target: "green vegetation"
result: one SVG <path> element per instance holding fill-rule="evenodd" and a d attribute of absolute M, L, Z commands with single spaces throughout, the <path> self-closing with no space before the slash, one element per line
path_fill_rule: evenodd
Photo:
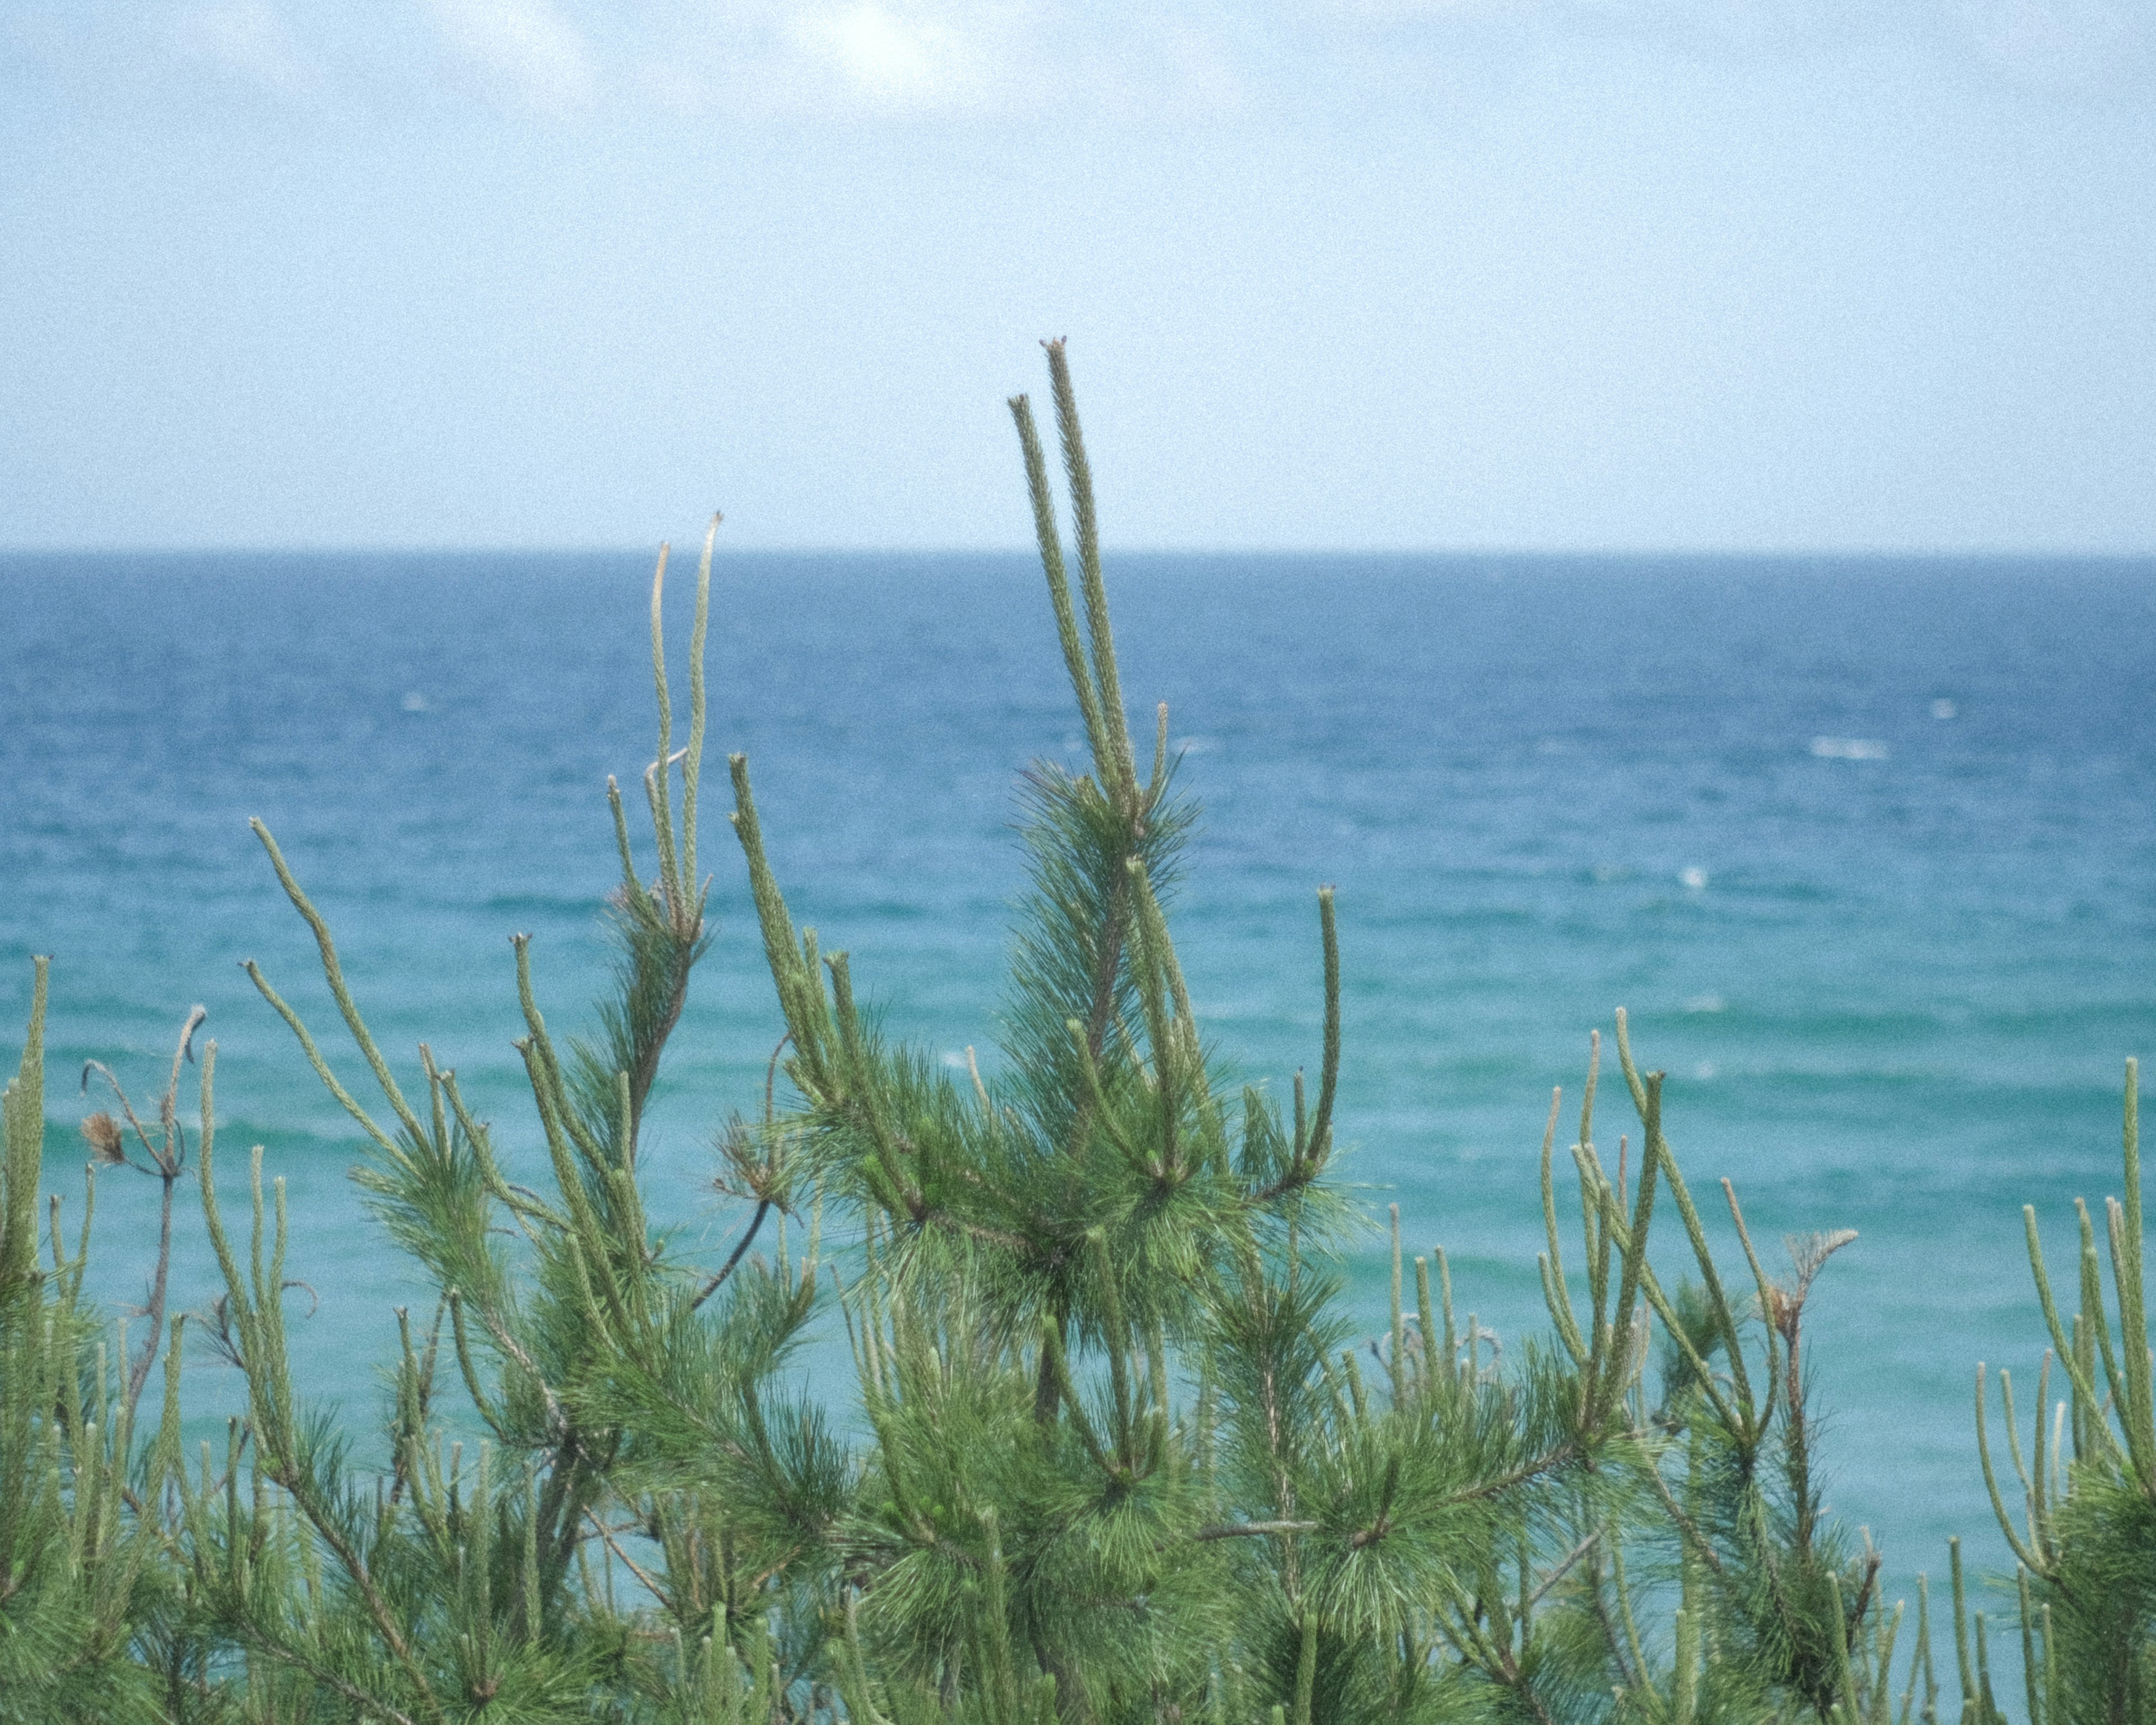
<path fill-rule="evenodd" d="M 266 829 L 256 829 L 280 882 L 316 938 L 329 989 L 373 1087 L 364 1102 L 264 974 L 249 973 L 369 1146 L 355 1178 L 437 1292 L 431 1315 L 407 1320 L 379 1460 L 362 1461 L 334 1417 L 303 1400 L 286 1359 L 285 1198 L 254 1153 L 251 1218 L 221 1214 L 213 1180 L 215 1044 L 203 1045 L 192 1146 L 180 1110 L 191 1019 L 150 1126 L 126 1100 L 85 1123 L 95 1166 L 131 1161 L 163 1182 L 166 1217 L 146 1337 L 106 1334 L 82 1295 L 91 1230 L 40 1242 L 44 963 L 18 1078 L 8 1089 L 0 1226 L 0 1720 L 215 1722 L 860 1721 L 865 1725 L 1502 1721 L 1961 1721 L 2071 1725 L 2156 1717 L 2156 1445 L 2130 1068 L 2123 1202 L 2082 1222 L 2078 1311 L 2061 1313 L 2028 1226 L 2052 1348 L 2025 1445 L 2000 1373 L 2016 1503 L 1982 1460 L 2021 1564 L 2017 1609 L 1975 1615 L 1956 1552 L 1936 1662 L 1932 1601 L 1888 1601 L 1877 1554 L 1822 1513 L 1805 1352 L 1805 1301 L 1845 1235 L 1792 1241 L 1788 1269 L 1770 1269 L 1722 1183 L 1744 1261 L 1720 1266 L 1665 1131 L 1661 1073 L 1640 1069 L 1618 1014 L 1615 1070 L 1639 1133 L 1636 1174 L 1596 1149 L 1599 1034 L 1576 1107 L 1553 1099 L 1541 1164 L 1549 1332 L 1497 1358 L 1456 1314 L 1444 1256 L 1404 1258 L 1397 1209 L 1387 1332 L 1353 1347 L 1328 1248 L 1359 1222 L 1332 1178 L 1341 964 L 1330 893 L 1317 895 L 1325 1029 L 1314 1087 L 1226 1089 L 1192 1011 L 1170 930 L 1181 844 L 1192 822 L 1160 719 L 1145 751 L 1126 726 L 1080 427 L 1060 344 L 1048 351 L 1075 540 L 1075 582 L 1030 406 L 1015 414 L 1058 636 L 1091 754 L 1091 773 L 1036 764 L 1025 782 L 1032 887 L 1016 935 L 994 1082 L 884 1040 L 859 1005 L 849 960 L 794 925 L 766 855 L 745 760 L 732 758 L 732 815 L 785 1024 L 767 1093 L 717 1135 L 742 1231 L 721 1262 L 692 1261 L 646 1219 L 637 1163 L 644 1107 L 708 940 L 698 845 L 711 543 L 698 575 L 685 746 L 676 753 L 657 581 L 651 610 L 659 742 L 644 783 L 657 875 L 642 873 L 616 788 L 618 984 L 581 1040 L 550 1030 L 526 942 L 515 953 L 545 1178 L 521 1183 L 424 1045 L 402 1079 L 371 1035 L 328 929 Z M 248 1405 L 220 1446 L 182 1454 L 183 1339 L 192 1327 L 244 1373 Z M 172 1194 L 192 1175 L 225 1288 L 212 1312 L 165 1317 Z M 857 1377 L 850 1406 L 808 1397 L 788 1361 L 818 1320 L 844 1325 Z M 2027 1651 L 2025 1693 L 1994 1696 L 1988 1634 Z M 2052 1360 L 2069 1385 L 2048 1422 Z"/>

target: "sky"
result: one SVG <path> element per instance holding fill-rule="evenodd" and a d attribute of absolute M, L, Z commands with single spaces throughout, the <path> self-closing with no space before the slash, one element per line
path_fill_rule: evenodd
<path fill-rule="evenodd" d="M 620 547 L 691 538 L 714 507 L 741 548 L 1015 548 L 1030 531 L 1005 398 L 1045 386 L 1038 338 L 1069 336 L 1111 544 L 1139 549 L 2156 552 L 2156 0 L 908 0 L 0 1 L 0 548 Z"/>

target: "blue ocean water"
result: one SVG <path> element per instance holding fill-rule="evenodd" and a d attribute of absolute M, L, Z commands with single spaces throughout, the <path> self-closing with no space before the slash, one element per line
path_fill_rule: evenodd
<path fill-rule="evenodd" d="M 1127 690 L 1139 713 L 1166 699 L 1188 785 L 1207 805 L 1177 924 L 1199 1011 L 1244 1074 L 1278 1080 L 1316 1058 L 1320 1010 L 1315 887 L 1337 884 L 1348 984 L 1341 1129 L 1373 1213 L 1397 1201 L 1414 1249 L 1447 1248 L 1462 1302 L 1507 1338 L 1541 1327 L 1537 1153 L 1553 1084 L 1576 1096 L 1589 1029 L 1626 1006 L 1642 1059 L 1668 1070 L 1669 1132 L 1696 1193 L 1734 1180 L 1756 1237 L 1854 1226 L 1810 1308 L 1836 1508 L 1872 1529 L 1904 1584 L 1959 1531 L 1984 1563 L 2005 1563 L 1974 1461 L 1969 1383 L 1979 1358 L 2032 1379 L 2044 1346 L 2020 1242 L 2020 1205 L 2038 1205 L 2055 1259 L 2071 1262 L 2071 1199 L 2117 1190 L 2121 1060 L 2156 1043 L 2156 563 L 1127 556 L 1110 568 Z M 419 1291 L 344 1178 L 358 1140 L 236 966 L 251 956 L 339 1047 L 310 943 L 245 826 L 260 815 L 337 930 L 355 990 L 404 1070 L 424 1038 L 526 1154 L 509 934 L 528 930 L 550 1018 L 572 1024 L 605 964 L 595 919 L 613 869 L 603 778 L 633 783 L 652 751 L 644 558 L 618 555 L 34 557 L 0 560 L 0 1050 L 19 1033 L 33 952 L 54 954 L 50 1177 L 77 1215 L 75 1064 L 95 1055 L 154 1096 L 188 1004 L 205 1002 L 219 1050 L 220 1182 L 238 1202 L 249 1144 L 291 1186 L 295 1269 L 321 1296 L 294 1339 L 305 1387 L 370 1416 L 398 1302 Z M 713 752 L 747 751 L 773 851 L 800 920 L 844 949 L 892 1030 L 949 1055 L 995 1040 L 997 989 L 1021 863 L 1010 826 L 1018 771 L 1079 747 L 1037 570 L 1023 558 L 721 556 L 711 649 Z M 652 1121 L 655 1207 L 716 1254 L 732 1216 L 709 1192 L 711 1137 L 732 1110 L 754 1108 L 778 1024 L 730 833 L 713 812 L 704 843 L 720 931 Z M 99 1189 L 100 1286 L 116 1301 L 137 1294 L 154 1229 L 151 1182 L 121 1173 Z M 198 1218 L 182 1212 L 182 1299 L 208 1297 Z M 1354 1261 L 1356 1297 L 1376 1322 L 1383 1263 L 1375 1231 Z M 198 1406 L 230 1405 L 231 1375 L 207 1356 L 192 1367 Z M 1606 1153 L 1625 1125 L 1609 1086 L 1598 1135 Z"/>

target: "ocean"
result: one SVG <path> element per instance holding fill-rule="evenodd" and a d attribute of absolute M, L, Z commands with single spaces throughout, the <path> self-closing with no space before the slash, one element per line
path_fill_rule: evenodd
<path fill-rule="evenodd" d="M 2122 1060 L 2156 1050 L 2156 562 L 1123 555 L 1108 571 L 1134 723 L 1165 699 L 1187 788 L 1205 805 L 1176 921 L 1198 1013 L 1238 1073 L 1279 1083 L 1318 1055 L 1317 886 L 1337 886 L 1346 982 L 1342 1168 L 1375 1217 L 1398 1203 L 1412 1250 L 1447 1250 L 1460 1303 L 1509 1343 L 1542 1327 L 1537 1155 L 1552 1086 L 1576 1098 L 1590 1030 L 1627 1007 L 1642 1062 L 1666 1069 L 1668 1134 L 1696 1194 L 1733 1180 L 1756 1239 L 1854 1227 L 1808 1308 L 1832 1504 L 1884 1548 L 1895 1594 L 1944 1568 L 1949 1532 L 1994 1571 L 2007 1564 L 1974 1461 L 1970 1384 L 1979 1359 L 2032 1387 L 2045 1343 L 2022 1245 L 2020 1206 L 2036 1204 L 2054 1266 L 2072 1264 L 2072 1199 L 2117 1192 Z M 245 824 L 261 816 L 337 932 L 353 989 L 404 1073 L 425 1039 L 521 1155 L 532 1153 L 508 936 L 527 931 L 550 1022 L 573 1025 L 607 963 L 596 918 L 615 870 L 604 777 L 633 786 L 653 749 L 644 555 L 8 556 L 0 572 L 0 1052 L 13 1065 L 35 952 L 54 955 L 47 1175 L 80 1218 L 77 1070 L 94 1056 L 152 1106 L 192 1003 L 218 1044 L 219 1178 L 238 1203 L 250 1144 L 291 1189 L 295 1355 L 302 1389 L 372 1422 L 398 1304 L 424 1295 L 346 1179 L 358 1139 L 238 965 L 256 957 L 358 1086 L 306 937 Z M 1020 557 L 721 554 L 716 564 L 706 835 L 718 941 L 680 1032 L 646 1141 L 654 1207 L 693 1249 L 723 1252 L 737 1217 L 710 1189 L 713 1137 L 733 1111 L 753 1111 L 779 1024 L 728 829 L 721 756 L 747 750 L 773 855 L 800 921 L 844 950 L 892 1034 L 993 1064 L 1000 975 L 1022 865 L 1011 824 L 1019 773 L 1080 747 L 1037 566 Z M 137 1296 L 154 1245 L 154 1182 L 120 1171 L 99 1183 L 96 1286 L 115 1306 Z M 1379 1323 L 1385 1258 L 1376 1223 L 1350 1259 L 1356 1309 Z M 208 1255 L 191 1199 L 181 1214 L 178 1299 L 208 1300 Z M 203 1351 L 188 1368 L 198 1421 L 234 1404 L 233 1374 Z M 1609 1086 L 1597 1132 L 1606 1157 L 1627 1122 Z M 676 565 L 674 646 L 685 652 L 690 584 Z"/>

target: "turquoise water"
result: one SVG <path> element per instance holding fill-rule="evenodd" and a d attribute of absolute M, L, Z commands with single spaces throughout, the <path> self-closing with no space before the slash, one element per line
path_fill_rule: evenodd
<path fill-rule="evenodd" d="M 1205 818 L 1178 922 L 1199 1011 L 1244 1073 L 1281 1077 L 1317 1055 L 1317 885 L 1337 884 L 1348 987 L 1342 1130 L 1373 1208 L 1398 1201 L 1416 1249 L 1446 1245 L 1463 1301 L 1506 1337 L 1541 1325 L 1536 1158 L 1551 1085 L 1577 1086 L 1589 1029 L 1627 1006 L 1642 1058 L 1668 1069 L 1671 1136 L 1696 1190 L 1733 1178 L 1757 1235 L 1855 1226 L 1810 1307 L 1838 1510 L 1874 1530 L 1898 1576 L 1943 1567 L 1947 1532 L 2004 1561 L 1973 1459 L 1969 1386 L 1979 1358 L 2034 1375 L 2042 1343 L 2020 1245 L 2019 1206 L 2037 1203 L 2056 1253 L 2069 1248 L 2072 1197 L 2116 1190 L 2121 1060 L 2156 1041 L 2156 564 L 1127 557 L 1111 567 L 1127 691 L 1140 710 L 1166 698 Z M 187 1007 L 205 1002 L 219 1050 L 220 1173 L 235 1180 L 254 1142 L 293 1188 L 294 1267 L 321 1296 L 294 1341 L 307 1386 L 369 1414 L 398 1301 L 418 1292 L 344 1179 L 357 1138 L 236 966 L 252 956 L 333 1040 L 311 946 L 244 825 L 261 815 L 340 933 L 348 973 L 385 1046 L 429 1041 L 526 1153 L 508 934 L 528 930 L 552 1020 L 572 1021 L 604 963 L 593 920 L 613 870 L 603 776 L 634 782 L 652 748 L 643 557 L 13 557 L 0 565 L 0 1027 L 21 1024 L 32 952 L 54 955 L 50 1171 L 75 1209 L 74 1065 L 94 1055 L 154 1095 Z M 714 748 L 748 751 L 773 852 L 800 918 L 846 949 L 893 1029 L 948 1055 L 994 1040 L 996 988 L 1020 862 L 1009 826 L 1016 772 L 1077 747 L 1037 571 L 1019 558 L 723 557 L 711 655 Z M 706 842 L 721 938 L 680 1034 L 647 1153 L 664 1212 L 717 1254 L 732 1217 L 707 1191 L 712 1132 L 757 1097 L 778 1025 L 730 836 L 715 816 Z M 152 1241 L 151 1182 L 108 1175 L 99 1193 L 101 1286 L 116 1301 L 136 1295 Z M 208 1297 L 198 1221 L 183 1212 L 182 1298 Z M 192 1369 L 201 1407 L 230 1404 L 231 1374 L 205 1356 Z M 1383 1274 L 1373 1232 L 1355 1287 L 1374 1323 Z"/>

